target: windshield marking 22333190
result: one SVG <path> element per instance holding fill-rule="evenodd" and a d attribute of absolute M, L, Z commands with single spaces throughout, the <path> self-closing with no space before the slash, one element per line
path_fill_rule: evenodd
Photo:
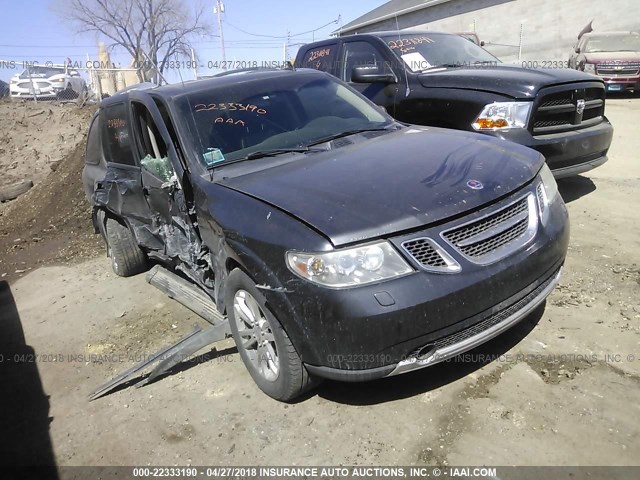
<path fill-rule="evenodd" d="M 290 152 L 308 151 L 309 146 L 347 135 L 352 132 L 375 130 L 387 127 L 394 123 L 390 117 L 373 107 L 359 95 L 330 77 L 319 79 L 302 75 L 260 83 L 261 88 L 257 89 L 254 81 L 244 81 L 239 77 L 238 82 L 223 88 L 198 91 L 179 98 L 178 104 L 188 122 L 188 139 L 192 152 L 200 163 L 206 168 Z"/>

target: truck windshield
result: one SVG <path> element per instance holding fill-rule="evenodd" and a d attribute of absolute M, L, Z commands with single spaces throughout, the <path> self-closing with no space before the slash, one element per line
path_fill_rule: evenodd
<path fill-rule="evenodd" d="M 585 47 L 585 52 L 588 53 L 604 52 L 627 51 L 640 51 L 640 35 L 628 34 L 630 35 L 608 35 L 594 36 L 589 39 Z"/>
<path fill-rule="evenodd" d="M 485 50 L 474 43 L 458 35 L 439 33 L 406 33 L 402 31 L 392 35 L 386 35 L 381 37 L 393 51 L 411 71 L 416 72 L 426 71 L 433 68 L 495 65 L 500 61 Z"/>
<path fill-rule="evenodd" d="M 217 86 L 215 80 L 209 80 L 211 87 L 181 96 L 176 100 L 181 118 L 185 120 L 189 146 L 203 165 L 209 167 L 245 159 L 259 158 L 261 152 L 281 153 L 303 150 L 321 140 L 347 132 L 383 128 L 392 124 L 393 120 L 360 95 L 329 76 L 299 72 L 279 75 L 263 78 L 253 76 L 245 80 L 242 73 L 235 74 L 236 82 Z"/>

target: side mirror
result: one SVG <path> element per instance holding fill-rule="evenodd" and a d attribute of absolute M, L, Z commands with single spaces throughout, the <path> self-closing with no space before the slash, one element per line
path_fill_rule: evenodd
<path fill-rule="evenodd" d="M 577 46 L 575 47 L 574 48 L 575 53 L 580 53 L 580 48 Z"/>
<path fill-rule="evenodd" d="M 480 41 L 480 46 L 483 47 L 484 47 L 485 43 L 484 41 Z"/>
<path fill-rule="evenodd" d="M 353 68 L 351 76 L 351 81 L 355 83 L 397 83 L 398 81 L 394 73 L 374 73 L 375 68 L 364 66 L 358 66 Z"/>

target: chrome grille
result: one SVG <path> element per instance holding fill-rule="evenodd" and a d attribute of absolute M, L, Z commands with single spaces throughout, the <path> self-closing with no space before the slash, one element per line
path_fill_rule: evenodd
<path fill-rule="evenodd" d="M 50 87 L 50 83 L 46 81 L 33 81 L 33 86 L 31 81 L 22 81 L 24 82 L 20 82 L 16 85 L 20 88 L 39 88 L 41 89 Z"/>
<path fill-rule="evenodd" d="M 532 238 L 537 224 L 533 195 L 529 194 L 514 203 L 481 218 L 450 230 L 443 232 L 442 236 L 457 250 L 470 260 L 482 264 L 491 263 L 500 259 Z"/>
<path fill-rule="evenodd" d="M 460 265 L 439 245 L 433 239 L 426 237 L 414 239 L 402 243 L 403 249 L 420 265 L 426 270 L 443 273 L 454 273 L 460 271 Z"/>
<path fill-rule="evenodd" d="M 500 233 L 500 234 L 471 245 L 461 247 L 460 250 L 466 255 L 470 257 L 480 257 L 492 252 L 518 238 L 526 231 L 528 224 L 528 219 L 526 218 L 513 225 Z"/>
<path fill-rule="evenodd" d="M 596 65 L 596 72 L 598 75 L 609 76 L 636 76 L 640 71 L 640 64 L 636 62 L 617 62 L 619 63 L 599 64 Z"/>
<path fill-rule="evenodd" d="M 501 211 L 486 218 L 476 223 L 467 225 L 459 229 L 450 231 L 445 234 L 445 238 L 454 244 L 458 244 L 462 241 L 475 236 L 480 233 L 484 232 L 495 226 L 500 224 L 521 213 L 527 211 L 527 202 L 525 198 Z"/>
<path fill-rule="evenodd" d="M 543 187 L 542 183 L 539 183 L 536 189 L 536 193 L 540 210 L 541 213 L 545 212 L 544 211 L 545 206 L 544 197 Z"/>
<path fill-rule="evenodd" d="M 428 240 L 423 238 L 406 242 L 402 245 L 414 259 L 419 263 L 425 266 L 440 267 L 446 267 L 446 262 Z"/>

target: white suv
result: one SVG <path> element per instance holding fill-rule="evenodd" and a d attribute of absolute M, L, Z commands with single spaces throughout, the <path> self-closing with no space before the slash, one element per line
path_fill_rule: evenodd
<path fill-rule="evenodd" d="M 77 71 L 67 67 L 39 66 L 30 66 L 21 73 L 12 77 L 10 84 L 10 95 L 12 99 L 18 99 L 22 98 L 31 99 L 35 97 L 38 99 L 53 98 L 58 96 L 74 98 L 87 90 L 86 82 Z M 61 92 L 68 91 L 68 95 Z"/>

